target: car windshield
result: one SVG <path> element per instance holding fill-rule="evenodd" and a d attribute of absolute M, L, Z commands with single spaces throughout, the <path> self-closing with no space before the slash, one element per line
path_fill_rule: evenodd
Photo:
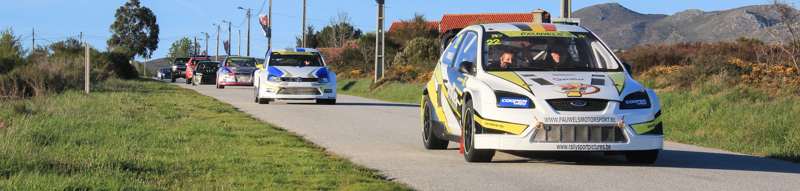
<path fill-rule="evenodd" d="M 489 71 L 622 71 L 620 65 L 612 55 L 593 34 L 582 32 L 552 31 L 501 31 L 485 33 L 484 51 L 484 70 Z"/>
<path fill-rule="evenodd" d="M 218 62 L 202 61 L 204 62 L 199 62 L 197 67 L 196 70 L 207 70 L 211 69 L 214 70 L 218 69 L 219 62 Z"/>
<path fill-rule="evenodd" d="M 227 66 L 232 67 L 255 67 L 255 66 L 257 62 L 255 58 L 227 58 L 225 63 L 226 63 Z"/>
<path fill-rule="evenodd" d="M 316 52 L 272 52 L 268 65 L 271 66 L 323 66 L 323 63 L 320 54 Z"/>
<path fill-rule="evenodd" d="M 184 65 L 191 59 L 189 58 L 176 58 L 173 64 L 180 65 Z"/>

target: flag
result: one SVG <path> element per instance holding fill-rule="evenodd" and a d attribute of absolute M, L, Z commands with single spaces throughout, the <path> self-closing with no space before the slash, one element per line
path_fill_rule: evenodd
<path fill-rule="evenodd" d="M 260 23 L 262 30 L 263 34 L 264 32 L 265 37 L 271 37 L 271 30 L 269 27 L 269 17 L 268 15 L 260 14 L 259 17 Z"/>
<path fill-rule="evenodd" d="M 230 55 L 230 45 L 229 41 L 225 40 L 223 41 L 224 49 L 227 55 Z"/>

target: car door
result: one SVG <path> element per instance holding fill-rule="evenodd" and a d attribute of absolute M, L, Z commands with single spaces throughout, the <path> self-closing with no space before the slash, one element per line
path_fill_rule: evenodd
<path fill-rule="evenodd" d="M 447 69 L 454 61 L 458 52 L 459 46 L 462 42 L 464 35 L 460 34 L 457 36 L 452 38 L 452 42 L 448 46 L 442 54 L 441 58 L 439 61 L 436 72 L 437 78 L 436 85 L 437 85 L 436 89 L 438 97 L 436 97 L 437 101 L 437 107 L 442 107 L 447 123 L 448 129 L 455 134 L 460 134 L 460 128 L 456 120 L 459 120 L 456 111 L 450 102 L 448 96 L 450 79 L 448 77 Z M 440 76 L 442 80 L 438 80 Z M 454 122 L 456 123 L 449 123 Z"/>
<path fill-rule="evenodd" d="M 447 80 L 444 84 L 447 90 L 447 100 L 457 117 L 457 119 L 451 122 L 453 126 L 460 126 L 462 106 L 463 104 L 463 91 L 465 87 L 467 78 L 465 74 L 459 72 L 458 70 L 463 62 L 470 62 L 474 63 L 477 56 L 478 44 L 477 34 L 473 31 L 467 31 L 461 41 L 461 45 L 457 46 L 457 52 L 454 61 L 443 68 Z"/>

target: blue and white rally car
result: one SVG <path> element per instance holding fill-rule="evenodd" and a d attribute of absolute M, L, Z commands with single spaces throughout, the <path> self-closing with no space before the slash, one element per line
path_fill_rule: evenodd
<path fill-rule="evenodd" d="M 592 32 L 580 26 L 533 23 L 498 23 L 469 26 L 463 29 L 448 46 L 441 56 L 431 80 L 427 84 L 421 97 L 421 108 L 423 144 L 428 149 L 446 149 L 449 141 L 458 142 L 466 160 L 470 162 L 490 162 L 496 150 L 533 151 L 598 151 L 619 154 L 623 152 L 630 163 L 653 163 L 662 149 L 664 138 L 661 120 L 661 105 L 655 92 L 644 87 L 630 77 L 630 65 L 621 62 L 609 48 Z"/>
<path fill-rule="evenodd" d="M 254 73 L 254 92 L 255 102 L 262 104 L 267 104 L 272 101 L 281 100 L 316 100 L 316 103 L 335 104 L 337 95 L 336 75 L 332 72 L 328 70 L 323 58 L 318 50 L 309 48 L 281 48 L 271 50 L 267 53 L 265 62 L 263 64 L 262 69 L 257 69 Z"/>

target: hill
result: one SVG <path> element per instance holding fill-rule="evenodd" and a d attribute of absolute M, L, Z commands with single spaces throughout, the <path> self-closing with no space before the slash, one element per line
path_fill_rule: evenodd
<path fill-rule="evenodd" d="M 727 41 L 733 41 L 740 37 L 756 38 L 766 42 L 774 41 L 767 31 L 767 27 L 774 27 L 782 24 L 777 14 L 763 14 L 767 5 L 755 5 L 726 10 L 706 12 L 695 9 L 686 10 L 673 15 L 655 14 L 642 14 L 626 8 L 618 3 L 606 3 L 583 8 L 573 12 L 573 17 L 581 18 L 581 24 L 595 32 L 610 46 L 615 49 L 621 48 L 626 49 L 636 45 L 651 44 L 667 45 L 679 42 L 696 41 L 710 42 L 722 40 Z"/>

